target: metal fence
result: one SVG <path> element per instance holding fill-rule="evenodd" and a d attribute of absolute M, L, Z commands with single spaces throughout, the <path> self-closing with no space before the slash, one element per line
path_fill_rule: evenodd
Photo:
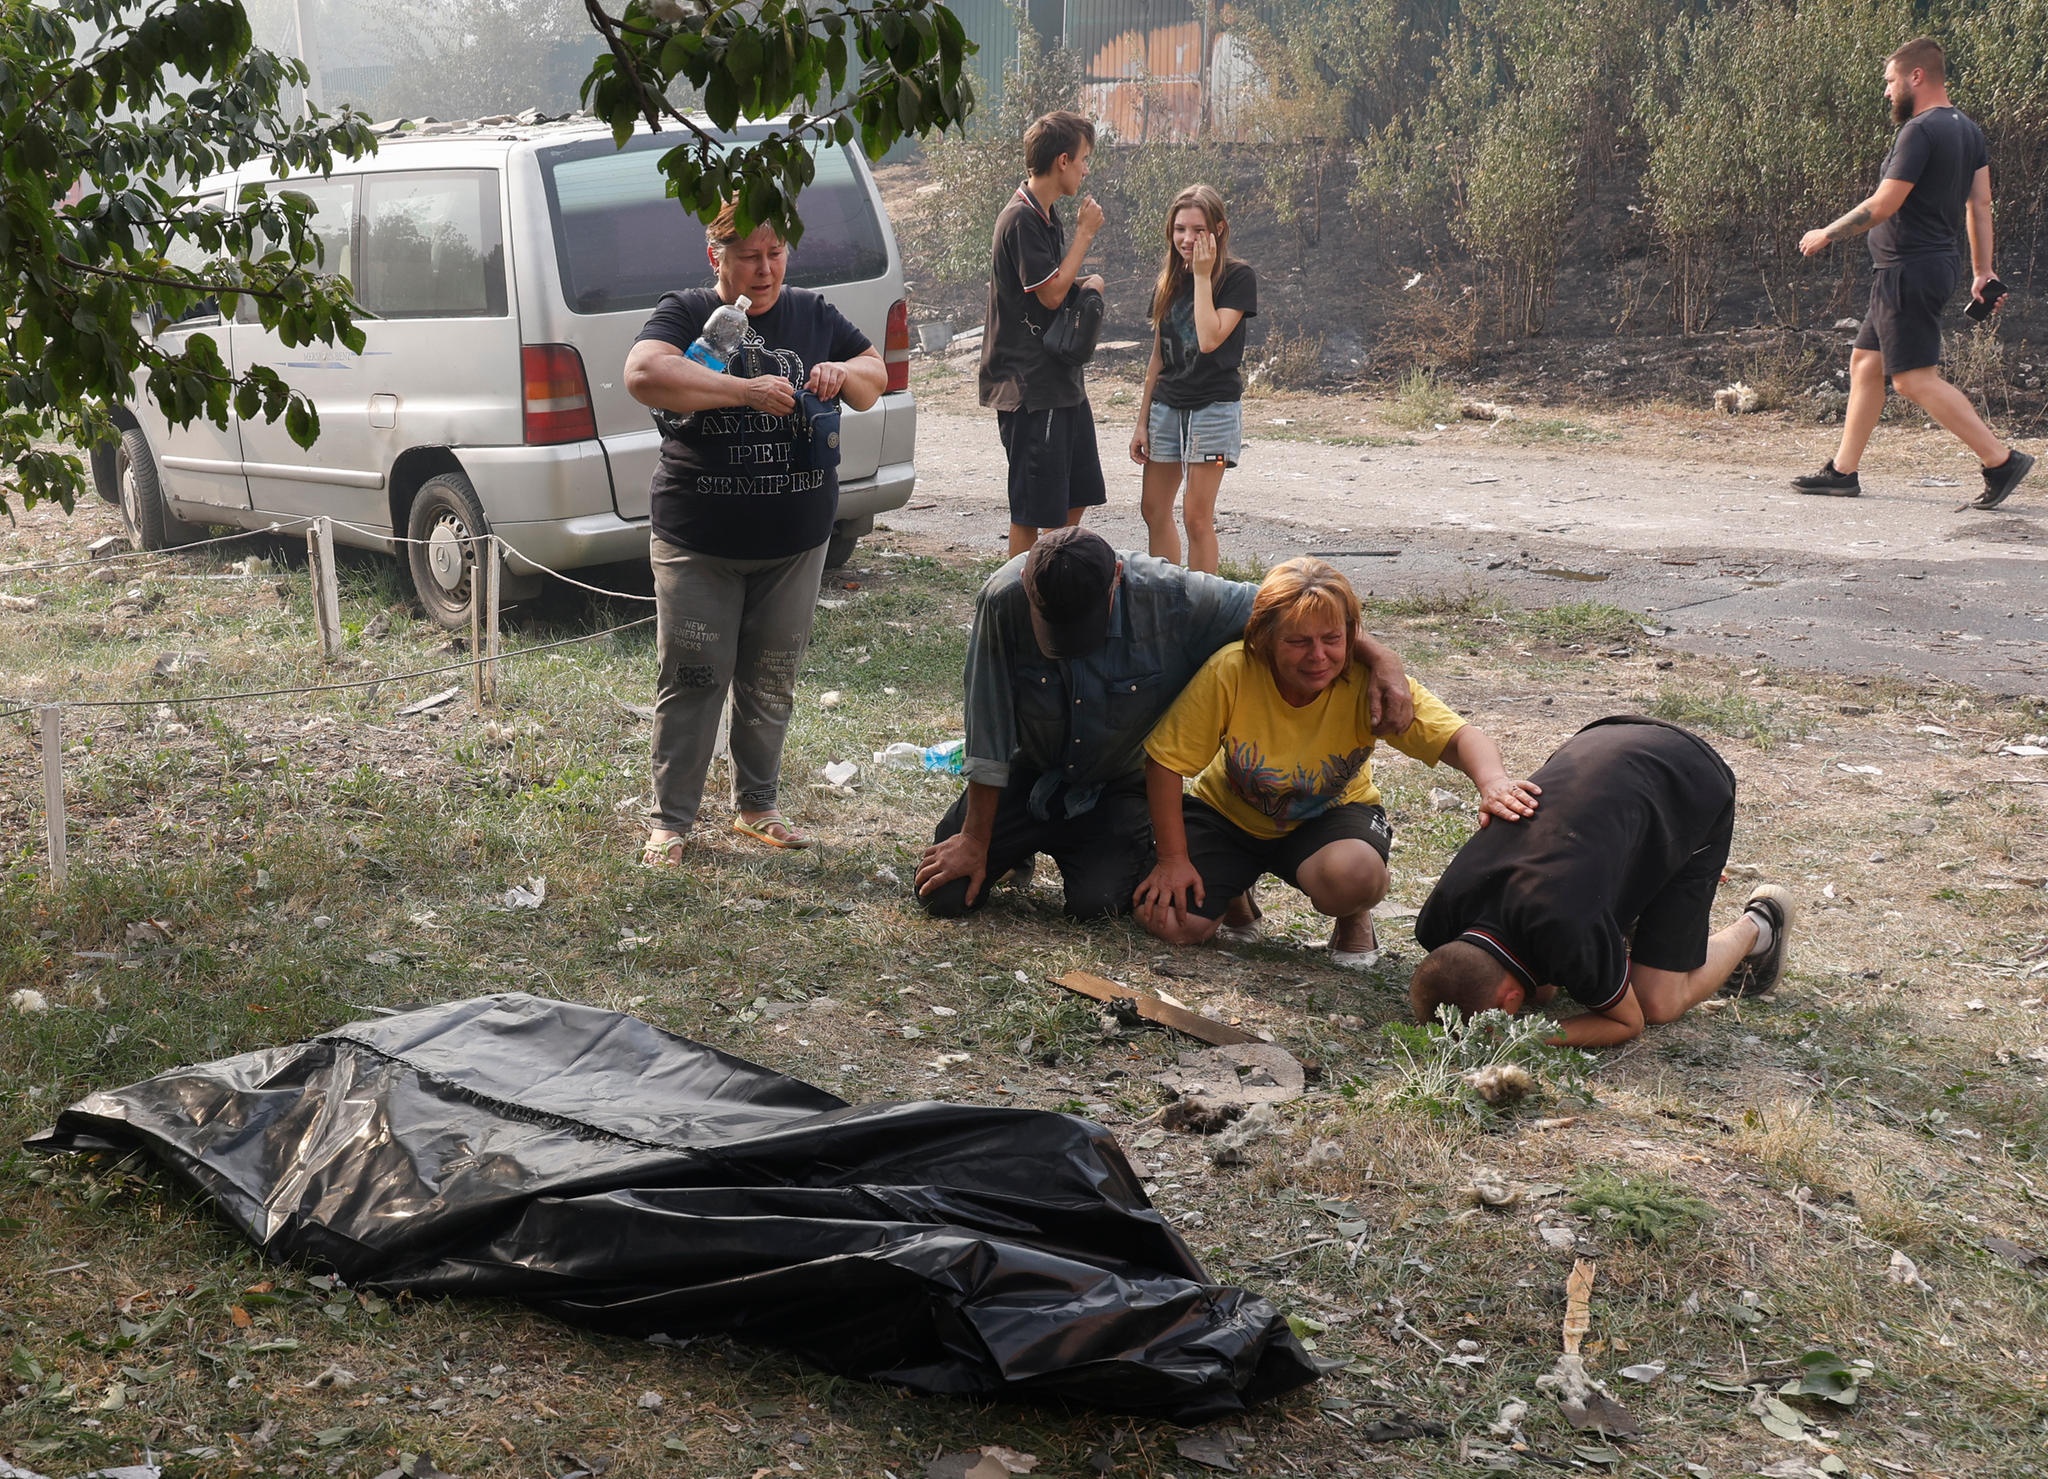
<path fill-rule="evenodd" d="M 1245 42 L 1228 27 L 1222 7 L 1211 0 L 1039 0 L 1031 6 L 1035 24 L 1049 43 L 1062 44 L 1079 57 L 1083 76 L 1082 110 L 1097 122 L 1111 143 L 1187 141 L 1204 136 L 1228 141 L 1257 137 L 1257 104 L 1264 95 L 1264 81 Z M 1015 12 L 1008 0 L 948 0 L 981 51 L 972 61 L 984 108 L 992 108 L 1000 96 L 1005 70 L 1017 59 L 1019 38 Z"/>

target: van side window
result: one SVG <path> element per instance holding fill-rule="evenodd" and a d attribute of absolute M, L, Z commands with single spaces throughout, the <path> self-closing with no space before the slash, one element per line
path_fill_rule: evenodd
<path fill-rule="evenodd" d="M 621 151 L 608 139 L 587 140 L 537 150 L 547 194 L 565 298 L 574 313 L 591 314 L 651 308 L 665 292 L 708 285 L 713 275 L 706 258 L 703 224 L 668 194 L 658 160 L 677 143 L 672 133 L 637 136 Z M 845 150 L 830 144 L 817 149 L 814 179 L 796 201 L 805 229 L 801 244 L 790 254 L 787 283 L 810 288 L 875 279 L 888 271 L 888 247 L 869 192 Z"/>
<path fill-rule="evenodd" d="M 500 317 L 507 313 L 503 242 L 500 222 L 498 173 L 490 170 L 376 173 L 362 177 L 362 262 L 357 284 L 359 301 L 376 317 L 388 319 Z"/>
<path fill-rule="evenodd" d="M 216 260 L 195 242 L 185 237 L 174 237 L 167 247 L 166 260 L 174 266 L 192 272 L 205 272 Z M 211 297 L 193 303 L 174 323 L 181 328 L 219 321 L 221 314 L 218 302 Z M 203 209 L 219 211 L 225 208 L 225 194 L 215 193 L 196 199 L 193 204 Z"/>
<path fill-rule="evenodd" d="M 307 196 L 316 206 L 309 224 L 319 246 L 318 269 L 322 274 L 355 280 L 354 224 L 358 181 L 355 177 L 328 179 L 298 179 L 266 184 L 263 188 L 272 193 L 289 191 Z M 243 298 L 237 314 L 237 323 L 250 324 L 259 321 L 253 299 Z M 255 245 L 259 255 L 273 248 L 266 235 Z"/>

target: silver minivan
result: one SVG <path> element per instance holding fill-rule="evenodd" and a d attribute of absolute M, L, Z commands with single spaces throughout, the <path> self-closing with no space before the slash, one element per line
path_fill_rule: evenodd
<path fill-rule="evenodd" d="M 147 394 L 113 410 L 123 439 L 92 458 L 99 493 L 120 506 L 135 542 L 149 549 L 190 541 L 206 525 L 254 528 L 330 516 L 339 542 L 403 555 L 426 613 L 448 627 L 469 624 L 472 535 L 494 532 L 506 546 L 504 597 L 514 600 L 539 588 L 539 571 L 647 558 L 649 489 L 661 442 L 647 410 L 628 396 L 621 371 L 631 342 L 664 292 L 710 283 L 702 225 L 667 197 L 657 161 L 679 136 L 639 133 L 620 150 L 605 126 L 577 123 L 432 125 L 383 140 L 378 153 L 321 176 L 276 177 L 263 162 L 202 183 L 199 192 L 228 200 L 251 183 L 312 197 L 325 270 L 348 277 L 365 312 L 361 353 L 323 345 L 289 347 L 249 316 L 224 319 L 216 306 L 155 329 L 166 348 L 207 333 L 235 371 L 266 363 L 315 403 L 322 431 L 310 450 L 295 446 L 281 420 L 171 426 Z M 844 412 L 838 514 L 827 564 L 842 565 L 877 514 L 905 504 L 914 484 L 915 407 L 908 389 L 909 322 L 900 255 L 872 178 L 859 153 L 828 144 L 818 148 L 814 181 L 797 201 L 806 228 L 786 280 L 821 291 L 877 345 L 888 364 L 887 393 L 867 412 Z"/>

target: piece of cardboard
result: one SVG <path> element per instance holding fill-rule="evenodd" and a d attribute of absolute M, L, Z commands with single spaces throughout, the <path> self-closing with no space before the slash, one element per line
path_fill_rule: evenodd
<path fill-rule="evenodd" d="M 1084 971 L 1074 971 L 1054 979 L 1054 984 L 1104 1003 L 1120 1000 L 1131 1001 L 1141 1019 L 1190 1035 L 1217 1047 L 1260 1041 L 1256 1035 L 1161 1001 L 1155 997 Z"/>

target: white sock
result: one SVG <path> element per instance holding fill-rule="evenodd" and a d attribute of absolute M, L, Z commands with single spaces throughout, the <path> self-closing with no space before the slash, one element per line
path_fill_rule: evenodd
<path fill-rule="evenodd" d="M 1747 916 L 1755 923 L 1757 930 L 1757 940 L 1745 954 L 1751 956 L 1759 956 L 1769 951 L 1774 941 L 1774 933 L 1771 923 L 1763 910 L 1751 908 L 1746 911 Z"/>

